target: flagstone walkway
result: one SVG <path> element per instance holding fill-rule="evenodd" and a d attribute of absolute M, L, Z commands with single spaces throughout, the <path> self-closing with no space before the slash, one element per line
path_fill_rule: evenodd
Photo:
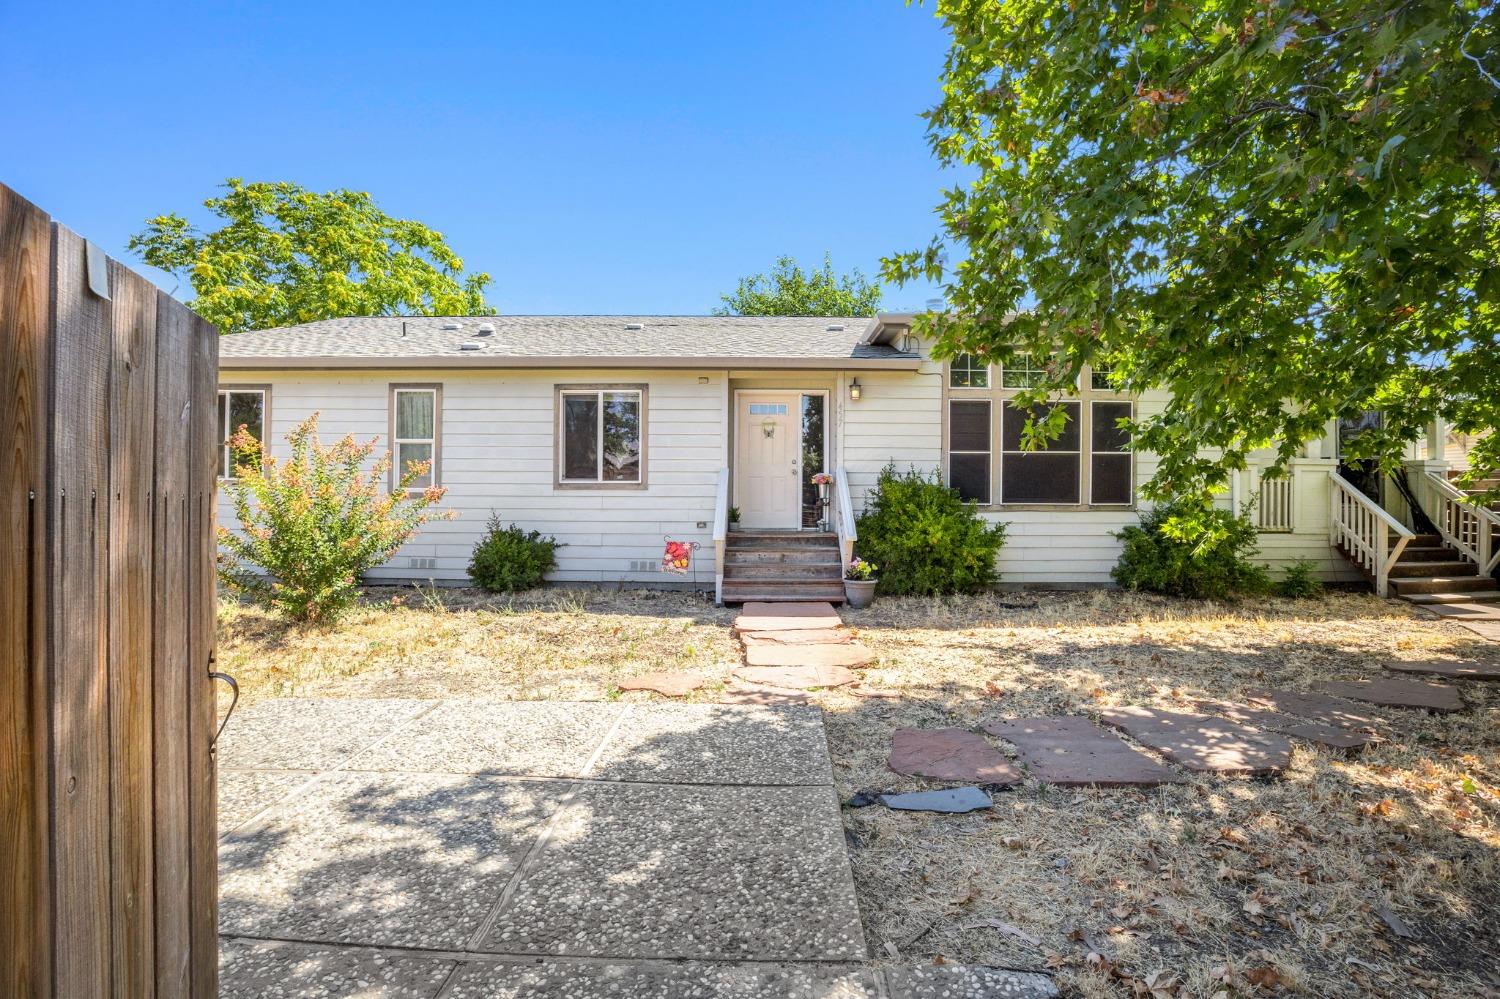
<path fill-rule="evenodd" d="M 560 997 L 790 999 L 927 999 L 939 996 L 1049 997 L 1057 993 L 1047 976 L 981 968 L 878 968 L 869 962 L 848 861 L 821 714 L 816 708 L 708 704 L 286 699 L 262 702 L 235 715 L 220 742 L 220 904 L 222 997 L 344 996 L 449 999 Z"/>

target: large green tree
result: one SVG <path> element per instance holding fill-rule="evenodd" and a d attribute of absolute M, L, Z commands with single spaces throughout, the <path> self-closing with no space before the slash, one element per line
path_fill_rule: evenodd
<path fill-rule="evenodd" d="M 463 262 L 439 233 L 419 222 L 394 218 L 381 211 L 368 193 L 345 190 L 315 193 L 292 183 L 246 183 L 234 177 L 225 182 L 225 194 L 205 200 L 204 205 L 222 224 L 208 231 L 197 230 L 178 214 L 157 215 L 128 245 L 148 263 L 187 281 L 195 292 L 191 307 L 226 333 L 295 324 L 333 317 L 399 314 L 452 315 L 492 314 L 483 297 L 491 277 L 484 273 L 463 274 Z"/>
<path fill-rule="evenodd" d="M 879 284 L 867 281 L 858 268 L 846 275 L 838 275 L 833 270 L 830 256 L 826 254 L 821 269 L 805 271 L 792 256 L 780 256 L 770 274 L 759 274 L 741 279 L 734 292 L 721 296 L 723 306 L 714 310 L 714 315 L 769 316 L 870 316 L 879 308 L 882 291 Z"/>
<path fill-rule="evenodd" d="M 939 103 L 928 113 L 929 137 L 937 158 L 974 178 L 943 195 L 940 233 L 928 247 L 885 260 L 887 279 L 940 281 L 953 311 L 923 321 L 943 352 L 974 351 L 1002 361 L 1018 351 L 1057 356 L 1034 402 L 1065 389 L 1086 362 L 1109 363 L 1122 388 L 1171 390 L 1166 411 L 1141 422 L 1136 444 L 1163 456 L 1147 494 L 1204 499 L 1254 449 L 1274 446 L 1283 462 L 1331 419 L 1379 408 L 1384 430 L 1363 437 L 1358 446 L 1390 467 L 1438 414 L 1470 433 L 1500 426 L 1500 211 L 1495 200 L 1500 171 L 1500 21 L 1495 0 L 939 0 L 935 9 L 952 34 Z M 1472 458 L 1479 471 L 1500 465 L 1500 435 L 1492 434 Z M 1032 441 L 1060 429 L 1062 414 L 1039 406 Z"/>

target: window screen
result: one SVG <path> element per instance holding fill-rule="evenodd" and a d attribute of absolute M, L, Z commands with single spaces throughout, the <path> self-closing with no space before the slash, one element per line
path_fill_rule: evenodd
<path fill-rule="evenodd" d="M 1132 457 L 1128 450 L 1129 440 L 1128 431 L 1118 425 L 1120 420 L 1130 418 L 1132 414 L 1132 403 L 1096 401 L 1092 403 L 1091 464 L 1091 503 L 1105 505 L 1129 505 L 1133 498 Z"/>
<path fill-rule="evenodd" d="M 1003 503 L 1074 504 L 1081 502 L 1080 404 L 1076 402 L 1058 403 L 1067 415 L 1064 432 L 1044 449 L 1035 451 L 1022 451 L 1023 430 L 1030 412 L 1007 401 L 1002 412 L 1002 449 L 1001 488 Z M 1045 410 L 1037 410 L 1037 418 L 1045 416 Z"/>
<path fill-rule="evenodd" d="M 959 492 L 961 499 L 987 505 L 991 502 L 991 467 L 992 453 L 991 430 L 991 403 L 986 400 L 955 400 L 949 400 L 949 430 L 948 485 Z"/>

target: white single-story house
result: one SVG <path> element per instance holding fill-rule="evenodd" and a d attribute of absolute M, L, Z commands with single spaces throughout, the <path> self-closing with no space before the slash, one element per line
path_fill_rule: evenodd
<path fill-rule="evenodd" d="M 712 587 L 721 599 L 835 595 L 839 563 L 859 547 L 853 522 L 884 465 L 935 471 L 1009 531 L 999 562 L 1003 584 L 1041 586 L 1107 585 L 1121 546 L 1112 533 L 1137 520 L 1139 488 L 1153 473 L 1153 457 L 1130 452 L 1115 420 L 1162 408 L 1165 395 L 1124 396 L 1111 388 L 1105 372 L 1086 370 L 1069 399 L 1070 429 L 1045 452 L 1020 448 L 1021 413 L 1007 402 L 1036 375 L 1028 366 L 989 367 L 966 357 L 938 362 L 912 333 L 910 313 L 873 317 L 527 316 L 345 318 L 227 336 L 221 344 L 220 413 L 225 435 L 243 423 L 280 453 L 290 428 L 318 411 L 323 439 L 379 437 L 401 462 L 428 459 L 456 519 L 430 523 L 371 579 L 463 582 L 472 550 L 491 514 L 563 541 L 555 581 L 650 584 L 672 580 Z M 1308 442 L 1287 479 L 1262 481 L 1256 467 L 1238 477 L 1222 502 L 1238 507 L 1255 497 L 1263 560 L 1273 567 L 1307 558 L 1326 581 L 1387 581 L 1386 553 L 1411 520 L 1395 490 L 1381 507 L 1338 478 L 1338 427 L 1319 438 Z M 698 543 L 691 574 L 664 577 L 660 563 L 665 539 Z M 1442 470 L 1445 440 L 1438 436 L 1426 460 L 1413 460 L 1420 475 Z M 833 475 L 830 487 L 812 483 L 817 471 Z M 219 516 L 231 526 L 232 511 L 221 498 Z"/>

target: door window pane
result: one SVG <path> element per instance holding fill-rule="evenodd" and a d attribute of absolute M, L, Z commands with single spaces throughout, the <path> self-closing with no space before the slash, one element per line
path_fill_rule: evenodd
<path fill-rule="evenodd" d="M 802 486 L 802 527 L 815 527 L 824 516 L 820 506 L 821 490 L 811 481 L 814 475 L 825 470 L 825 397 L 820 394 L 804 394 L 801 398 Z"/>

